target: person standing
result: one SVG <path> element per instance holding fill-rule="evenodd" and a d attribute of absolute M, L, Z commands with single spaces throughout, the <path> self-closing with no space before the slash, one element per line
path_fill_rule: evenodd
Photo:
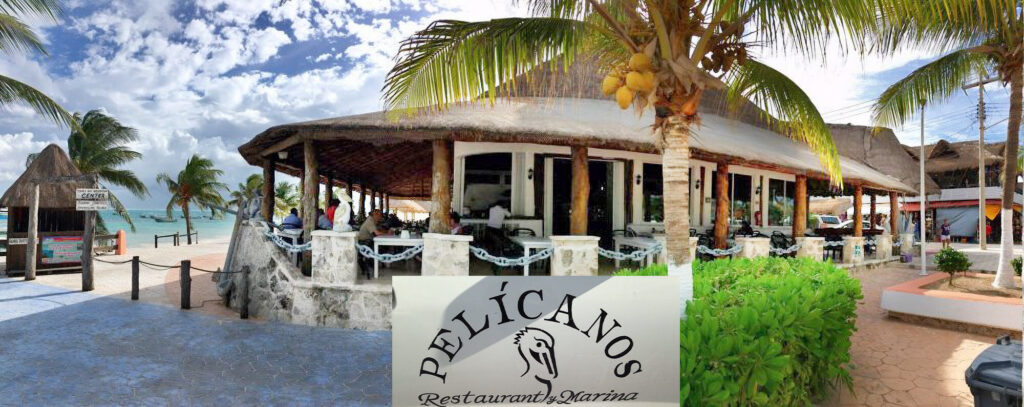
<path fill-rule="evenodd" d="M 947 219 L 943 219 L 943 222 L 940 228 L 940 240 L 942 244 L 943 249 L 950 247 L 951 241 L 951 229 Z"/>

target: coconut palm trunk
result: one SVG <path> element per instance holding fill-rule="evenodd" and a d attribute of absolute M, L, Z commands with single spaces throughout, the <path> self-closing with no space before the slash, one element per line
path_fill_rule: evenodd
<path fill-rule="evenodd" d="M 1015 164 L 1017 156 L 1020 126 L 1022 111 L 1022 96 L 1024 84 L 1023 69 L 1018 69 L 1010 75 L 1010 108 L 1006 144 L 1004 149 L 1003 182 L 1001 217 L 1001 228 L 1000 257 L 996 277 L 993 282 L 994 287 L 1015 287 L 1014 272 L 1010 261 L 1014 258 L 1013 208 L 1017 179 L 1017 168 Z"/>
<path fill-rule="evenodd" d="M 680 294 L 682 299 L 691 299 L 693 290 L 691 262 L 689 251 L 689 129 L 690 121 L 687 117 L 675 115 L 667 118 L 663 131 L 665 140 L 663 151 L 663 185 L 666 238 L 666 250 L 669 275 L 680 277 Z M 685 308 L 685 304 L 681 304 L 681 309 Z"/>
<path fill-rule="evenodd" d="M 190 245 L 192 244 L 191 234 L 192 230 L 192 225 L 190 215 L 190 209 L 189 204 L 186 200 L 182 206 L 183 214 L 185 219 L 186 227 L 186 236 L 187 244 Z"/>

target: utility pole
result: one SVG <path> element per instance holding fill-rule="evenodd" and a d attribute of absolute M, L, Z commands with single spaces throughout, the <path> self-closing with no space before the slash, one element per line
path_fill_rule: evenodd
<path fill-rule="evenodd" d="M 924 276 L 928 274 L 926 268 L 927 259 L 926 254 L 926 227 L 925 216 L 926 194 L 925 171 L 925 111 L 922 105 L 920 114 L 921 118 L 920 131 L 920 189 L 920 216 L 919 221 L 921 249 L 921 268 L 920 275 Z"/>
<path fill-rule="evenodd" d="M 965 90 L 978 86 L 978 120 L 979 124 L 978 183 L 979 198 L 978 203 L 978 235 L 979 247 L 982 251 L 987 249 L 986 218 L 985 214 L 987 201 L 986 196 L 986 166 L 984 157 L 986 152 L 984 140 L 985 121 L 984 85 L 996 81 L 996 79 L 987 79 L 986 73 L 980 73 L 978 82 L 966 85 L 961 89 Z"/>

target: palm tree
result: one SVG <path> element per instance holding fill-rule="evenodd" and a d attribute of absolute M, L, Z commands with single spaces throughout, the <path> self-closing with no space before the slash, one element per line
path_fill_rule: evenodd
<path fill-rule="evenodd" d="M 264 180 L 262 174 L 251 174 L 243 183 L 239 183 L 237 189 L 231 192 L 230 196 L 232 199 L 226 204 L 238 206 L 241 210 L 241 206 L 248 200 L 257 196 L 259 196 L 262 191 Z"/>
<path fill-rule="evenodd" d="M 807 144 L 816 152 L 834 184 L 841 185 L 841 165 L 828 127 L 806 93 L 782 73 L 758 61 L 750 51 L 765 46 L 783 46 L 808 57 L 821 49 L 841 29 L 858 32 L 875 16 L 866 3 L 835 0 L 809 0 L 798 2 L 758 0 L 527 0 L 534 16 L 475 22 L 439 20 L 402 42 L 396 64 L 385 79 L 384 102 L 389 110 L 408 113 L 444 111 L 452 105 L 479 100 L 483 94 L 493 104 L 497 97 L 512 97 L 508 90 L 515 81 L 531 80 L 530 70 L 543 66 L 565 72 L 581 56 L 596 55 L 608 75 L 600 85 L 605 94 L 613 94 L 622 109 L 654 107 L 656 114 L 653 138 L 662 148 L 665 219 L 669 273 L 681 276 L 683 303 L 692 297 L 692 279 L 688 249 L 689 137 L 691 126 L 699 123 L 698 109 L 705 89 L 725 89 L 730 105 L 737 109 L 748 98 L 778 117 L 770 122 L 779 130 Z"/>
<path fill-rule="evenodd" d="M 942 56 L 917 69 L 885 90 L 879 98 L 874 108 L 874 119 L 877 124 L 887 126 L 903 123 L 926 105 L 945 100 L 975 76 L 987 71 L 997 73 L 1003 84 L 1010 87 L 1010 102 L 1002 180 L 1002 220 L 1000 261 L 993 284 L 997 287 L 1014 287 L 1014 273 L 1010 262 L 1013 257 L 1013 204 L 1017 167 L 1013 164 L 1017 157 L 1022 111 L 1022 88 L 1024 84 L 1024 16 L 1020 0 L 951 0 L 933 1 L 878 0 L 880 21 L 875 30 L 874 50 L 884 54 L 897 52 L 905 46 L 923 46 L 942 51 Z"/>
<path fill-rule="evenodd" d="M 139 138 L 136 129 L 122 125 L 119 121 L 99 110 L 92 110 L 83 115 L 76 113 L 74 117 L 75 121 L 79 125 L 80 131 L 72 131 L 68 139 L 68 152 L 70 157 L 80 171 L 86 174 L 97 174 L 102 183 L 123 187 L 137 197 L 144 198 L 149 195 L 147 187 L 133 172 L 120 167 L 132 161 L 140 159 L 142 155 L 126 146 Z M 137 230 L 129 213 L 121 202 L 114 194 L 110 194 L 111 201 L 117 214 L 127 223 L 133 232 Z M 106 230 L 101 218 L 96 219 L 98 229 Z"/>
<path fill-rule="evenodd" d="M 296 185 L 289 183 L 285 181 L 277 182 L 275 189 L 275 201 L 274 212 L 276 216 L 281 217 L 287 216 L 290 209 L 299 206 L 299 197 Z"/>
<path fill-rule="evenodd" d="M 40 19 L 55 22 L 61 13 L 59 3 L 55 0 L 0 0 L 0 50 L 8 55 L 18 53 L 38 53 L 46 55 L 46 51 L 41 40 L 32 29 L 23 19 L 36 20 Z M 73 117 L 48 96 L 32 87 L 8 76 L 0 75 L 0 106 L 18 103 L 26 104 L 37 113 L 58 124 L 74 129 L 77 125 Z"/>
<path fill-rule="evenodd" d="M 226 185 L 218 181 L 218 177 L 222 175 L 223 171 L 216 169 L 212 161 L 194 154 L 187 162 L 185 168 L 178 173 L 174 180 L 167 173 L 160 173 L 157 177 L 157 182 L 166 185 L 171 197 L 166 208 L 168 217 L 172 216 L 174 205 L 182 208 L 187 230 L 187 242 L 191 245 L 191 234 L 193 230 L 190 215 L 190 207 L 194 205 L 201 210 L 207 208 L 212 208 L 224 205 L 224 201 L 219 192 L 228 190 Z"/>

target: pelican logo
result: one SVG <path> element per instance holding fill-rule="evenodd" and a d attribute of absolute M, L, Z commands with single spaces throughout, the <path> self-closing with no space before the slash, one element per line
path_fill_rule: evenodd
<path fill-rule="evenodd" d="M 459 407 L 465 405 L 527 406 L 536 404 L 667 407 L 679 406 L 679 324 L 678 279 L 666 277 L 623 278 L 613 277 L 444 277 L 395 277 L 393 281 L 396 305 L 392 315 L 393 405 L 400 407 Z"/>
<path fill-rule="evenodd" d="M 526 364 L 526 369 L 521 376 L 530 375 L 540 383 L 546 385 L 546 396 L 551 393 L 552 386 L 551 381 L 558 377 L 558 373 L 554 350 L 555 342 L 553 336 L 546 331 L 538 328 L 528 327 L 517 333 L 514 337 L 514 342 L 518 347 L 519 354 Z"/>

